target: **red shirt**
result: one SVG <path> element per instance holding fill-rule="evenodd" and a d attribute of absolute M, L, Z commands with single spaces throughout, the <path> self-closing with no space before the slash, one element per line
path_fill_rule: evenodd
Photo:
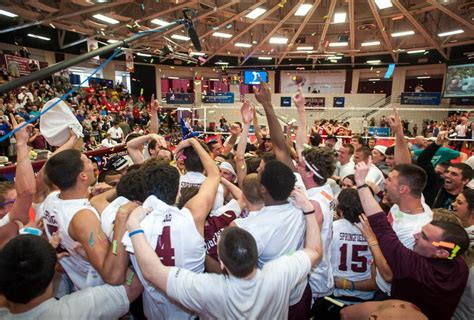
<path fill-rule="evenodd" d="M 235 218 L 236 220 L 236 215 L 234 211 L 227 211 L 219 216 L 208 216 L 204 230 L 204 237 L 206 245 L 207 254 L 213 258 L 217 260 L 218 259 L 217 246 L 218 240 L 223 229 L 229 225 Z"/>

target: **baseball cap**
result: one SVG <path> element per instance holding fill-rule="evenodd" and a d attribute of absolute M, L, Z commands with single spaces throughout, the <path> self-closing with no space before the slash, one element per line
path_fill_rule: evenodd
<path fill-rule="evenodd" d="M 385 153 L 387 149 L 387 147 L 380 145 L 375 145 L 373 149 L 378 151 L 383 155 L 385 156 Z"/>

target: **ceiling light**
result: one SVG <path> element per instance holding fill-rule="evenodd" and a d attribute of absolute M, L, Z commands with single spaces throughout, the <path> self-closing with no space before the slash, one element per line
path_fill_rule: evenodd
<path fill-rule="evenodd" d="M 412 54 L 423 53 L 426 51 L 423 49 L 419 49 L 421 50 L 417 50 L 407 51 L 408 54 Z"/>
<path fill-rule="evenodd" d="M 272 57 L 258 57 L 259 60 L 272 60 Z"/>
<path fill-rule="evenodd" d="M 201 52 L 191 52 L 190 55 L 193 56 L 202 56 L 206 55 L 205 53 Z"/>
<path fill-rule="evenodd" d="M 92 16 L 97 19 L 105 22 L 111 24 L 118 24 L 119 22 L 118 20 L 111 18 L 101 14 L 96 14 Z"/>
<path fill-rule="evenodd" d="M 329 47 L 338 47 L 347 46 L 348 44 L 348 42 L 331 42 L 330 44 L 329 42 Z"/>
<path fill-rule="evenodd" d="M 332 59 L 329 61 L 332 63 L 336 63 L 339 61 Z"/>
<path fill-rule="evenodd" d="M 26 34 L 30 37 L 39 39 L 47 41 L 50 41 L 51 39 L 47 37 L 42 36 L 34 34 Z"/>
<path fill-rule="evenodd" d="M 119 41 L 114 39 L 110 39 L 106 41 L 108 42 L 107 43 L 113 44 L 119 42 Z"/>
<path fill-rule="evenodd" d="M 334 14 L 334 21 L 332 22 L 337 23 L 344 23 L 346 20 L 346 16 L 348 15 L 344 12 L 339 12 Z"/>
<path fill-rule="evenodd" d="M 366 63 L 371 64 L 376 64 L 381 63 L 381 60 L 369 60 L 367 61 L 366 62 Z"/>
<path fill-rule="evenodd" d="M 228 65 L 229 63 L 230 62 L 225 62 L 219 61 L 214 64 L 216 65 Z"/>
<path fill-rule="evenodd" d="M 366 46 L 373 46 L 380 45 L 380 41 L 371 41 L 369 42 L 365 42 L 361 43 L 361 46 L 365 47 Z"/>
<path fill-rule="evenodd" d="M 138 51 L 137 56 L 147 57 L 151 57 L 151 54 L 147 54 L 139 52 Z"/>
<path fill-rule="evenodd" d="M 271 39 L 270 37 L 269 43 L 274 44 L 285 44 L 289 41 L 288 40 L 287 38 L 277 37 L 272 37 Z"/>
<path fill-rule="evenodd" d="M 236 48 L 237 47 L 250 48 L 252 45 L 251 44 L 243 43 L 235 43 Z"/>
<path fill-rule="evenodd" d="M 160 19 L 154 19 L 150 21 L 151 23 L 161 26 L 165 26 L 170 24 L 170 23 Z"/>
<path fill-rule="evenodd" d="M 300 46 L 302 47 L 297 47 L 297 49 L 295 50 L 302 51 L 307 51 L 312 50 L 315 48 L 312 46 Z"/>
<path fill-rule="evenodd" d="M 398 32 L 394 33 L 391 34 L 392 37 L 398 37 L 412 35 L 415 33 L 413 30 L 409 30 L 409 31 Z"/>
<path fill-rule="evenodd" d="M 344 57 L 340 56 L 329 56 L 325 59 L 332 60 L 340 60 Z"/>
<path fill-rule="evenodd" d="M 18 15 L 10 12 L 9 11 L 1 10 L 0 8 L 0 15 L 2 15 L 10 17 L 18 17 Z"/>
<path fill-rule="evenodd" d="M 375 2 L 377 6 L 380 10 L 392 7 L 393 6 L 391 2 L 391 0 L 375 0 Z"/>
<path fill-rule="evenodd" d="M 179 77 L 169 76 L 168 79 L 177 80 L 179 80 Z"/>
<path fill-rule="evenodd" d="M 441 37 L 449 36 L 462 33 L 465 31 L 461 29 L 457 29 L 459 30 L 455 30 L 442 33 L 439 33 L 438 36 Z"/>
<path fill-rule="evenodd" d="M 418 76 L 417 79 L 430 79 L 430 76 Z"/>
<path fill-rule="evenodd" d="M 266 9 L 260 8 L 256 8 L 246 15 L 245 17 L 251 19 L 255 19 L 267 11 Z"/>
<path fill-rule="evenodd" d="M 380 81 L 380 78 L 374 78 L 372 79 L 367 79 L 370 81 Z"/>
<path fill-rule="evenodd" d="M 208 79 L 211 81 L 220 81 L 220 79 L 212 78 Z"/>
<path fill-rule="evenodd" d="M 214 31 L 213 36 L 218 37 L 227 38 L 231 38 L 232 36 L 231 34 L 219 32 L 215 32 Z"/>
<path fill-rule="evenodd" d="M 174 35 L 171 35 L 172 40 L 173 39 L 185 41 L 189 41 L 190 39 L 189 37 L 181 35 L 176 34 L 172 34 Z"/>
<path fill-rule="evenodd" d="M 310 4 L 301 4 L 297 10 L 294 15 L 297 16 L 305 16 L 309 11 L 312 7 L 312 5 Z"/>

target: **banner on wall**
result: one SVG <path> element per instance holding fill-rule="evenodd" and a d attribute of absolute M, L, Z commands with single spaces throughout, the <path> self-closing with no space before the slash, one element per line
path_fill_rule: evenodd
<path fill-rule="evenodd" d="M 123 50 L 125 51 L 126 59 L 126 71 L 132 73 L 134 72 L 134 66 L 133 51 L 131 50 Z"/>
<path fill-rule="evenodd" d="M 40 64 L 38 60 L 30 59 L 12 55 L 4 54 L 6 55 L 2 55 L 3 61 L 0 62 L 6 66 L 9 73 L 12 77 L 18 77 L 22 75 L 27 75 L 40 69 Z"/>
<path fill-rule="evenodd" d="M 297 91 L 297 84 L 292 80 L 294 76 L 300 76 L 304 79 L 301 85 L 303 93 L 338 93 L 343 94 L 346 80 L 346 70 L 313 70 L 309 71 L 281 72 L 281 93 L 292 93 Z"/>
<path fill-rule="evenodd" d="M 181 105 L 184 104 L 193 104 L 194 102 L 194 94 L 190 93 L 166 93 L 166 102 L 169 104 Z"/>
<path fill-rule="evenodd" d="M 205 95 L 203 95 L 202 100 L 203 103 L 226 103 L 231 104 L 229 103 L 234 103 L 234 93 L 232 92 L 228 92 L 224 93 L 212 93 Z"/>
<path fill-rule="evenodd" d="M 323 97 L 305 97 L 305 106 L 306 108 L 321 109 L 325 108 L 325 98 Z"/>
<path fill-rule="evenodd" d="M 345 102 L 345 97 L 334 97 L 333 100 L 333 107 L 336 108 L 344 108 Z"/>
<path fill-rule="evenodd" d="M 433 92 L 403 92 L 401 95 L 401 104 L 418 105 L 440 105 L 441 101 L 441 93 Z"/>
<path fill-rule="evenodd" d="M 390 137 L 390 128 L 386 127 L 369 127 L 368 130 L 370 135 L 374 135 L 380 137 Z"/>
<path fill-rule="evenodd" d="M 88 38 L 87 41 L 88 52 L 94 51 L 94 50 L 98 49 L 98 41 L 92 38 Z M 89 63 L 97 65 L 100 65 L 100 57 L 98 56 L 94 56 L 93 58 L 89 59 Z"/>

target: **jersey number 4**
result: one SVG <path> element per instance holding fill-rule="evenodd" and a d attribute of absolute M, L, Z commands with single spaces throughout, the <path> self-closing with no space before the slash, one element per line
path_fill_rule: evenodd
<path fill-rule="evenodd" d="M 167 266 L 175 266 L 175 251 L 171 243 L 171 233 L 170 226 L 163 227 L 162 233 L 158 240 L 157 246 L 155 251 L 160 258 L 162 263 Z"/>
<path fill-rule="evenodd" d="M 359 273 L 363 273 L 367 271 L 367 258 L 359 254 L 368 250 L 368 245 L 351 245 L 352 249 L 352 257 L 350 261 L 351 263 L 350 267 L 352 272 Z M 339 271 L 348 271 L 347 260 L 347 254 L 348 244 L 343 244 L 340 248 L 340 258 Z"/>

